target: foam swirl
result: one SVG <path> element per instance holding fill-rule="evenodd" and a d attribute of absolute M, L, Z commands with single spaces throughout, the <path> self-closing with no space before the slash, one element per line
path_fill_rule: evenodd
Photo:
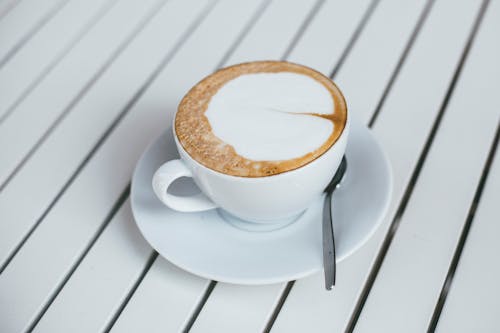
<path fill-rule="evenodd" d="M 181 102 L 175 120 L 175 131 L 183 148 L 195 159 L 202 164 L 214 170 L 234 176 L 253 177 L 267 176 L 291 170 L 308 163 L 322 154 L 335 142 L 345 125 L 346 117 L 346 109 L 345 102 L 340 92 L 328 78 L 306 67 L 285 62 L 266 61 L 241 64 L 223 69 L 206 78 L 191 89 Z"/>

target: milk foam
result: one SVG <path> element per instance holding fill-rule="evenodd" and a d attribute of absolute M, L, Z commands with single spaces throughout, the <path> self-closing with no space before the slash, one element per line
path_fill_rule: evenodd
<path fill-rule="evenodd" d="M 274 161 L 298 158 L 317 149 L 325 143 L 334 130 L 334 125 L 331 121 L 311 114 L 332 114 L 334 110 L 334 102 L 330 91 L 316 80 L 306 75 L 288 72 L 266 73 L 243 74 L 225 84 L 212 97 L 205 113 L 215 136 L 233 147 L 238 155 L 248 159 L 258 161 Z"/>

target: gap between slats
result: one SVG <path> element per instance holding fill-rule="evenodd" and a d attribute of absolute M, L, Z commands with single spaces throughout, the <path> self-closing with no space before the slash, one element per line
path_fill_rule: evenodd
<path fill-rule="evenodd" d="M 377 105 L 369 121 L 368 126 L 371 129 L 377 119 L 379 114 L 390 91 L 407 57 L 413 46 L 415 41 L 431 10 L 435 0 L 429 0 L 426 5 L 416 25 L 414 30 L 411 35 L 395 68 Z"/>
<path fill-rule="evenodd" d="M 249 21 L 244 27 L 234 43 L 230 47 L 215 68 L 220 68 L 224 66 L 224 65 L 228 60 L 252 28 L 268 7 L 272 0 L 268 1 L 264 0 L 260 5 L 252 16 Z"/>
<path fill-rule="evenodd" d="M 135 282 L 116 312 L 108 323 L 103 332 L 110 332 L 110 331 L 114 325 L 128 303 L 133 295 L 148 272 L 157 258 L 158 256 L 158 252 L 152 251 L 141 273 L 138 278 Z M 129 191 L 129 187 L 126 191 L 127 192 Z M 128 197 L 128 193 L 127 195 L 124 197 Z M 98 235 L 100 236 L 102 232 Z M 97 240 L 98 236 L 96 239 Z"/>
<path fill-rule="evenodd" d="M 412 174 L 398 208 L 389 228 L 388 232 L 383 241 L 367 279 L 356 304 L 350 319 L 346 328 L 346 332 L 353 332 L 379 271 L 396 232 L 397 232 L 400 222 L 412 194 L 414 188 L 438 130 L 445 112 L 461 73 L 466 60 L 487 7 L 489 0 L 485 0 L 478 14 L 463 51 L 456 69 L 434 122 Z M 434 0 L 431 0 L 424 17 L 419 21 L 418 30 L 423 25 Z M 370 122 L 373 124 L 378 116 L 374 116 Z M 390 85 L 392 86 L 393 79 L 391 77 Z M 383 98 L 388 95 L 385 92 Z"/>
<path fill-rule="evenodd" d="M 344 63 L 359 37 L 361 33 L 365 27 L 380 1 L 381 0 L 372 0 L 370 5 L 365 12 L 358 25 L 351 37 L 347 45 L 336 64 L 330 73 L 329 77 L 332 79 L 334 78 Z"/>
<path fill-rule="evenodd" d="M 29 332 L 33 331 L 34 328 L 62 289 L 68 280 L 89 251 L 102 233 L 113 217 L 118 210 L 128 197 L 128 193 L 131 187 L 127 187 L 127 189 L 123 192 L 115 203 L 106 217 L 104 222 L 99 228 L 94 236 L 86 247 L 83 252 L 78 258 L 75 263 L 71 268 L 66 277 L 63 281 L 56 289 L 52 295 L 50 296 L 49 300 L 43 307 L 39 313 L 30 325 L 27 330 Z"/>
<path fill-rule="evenodd" d="M 183 332 L 189 332 L 199 315 L 211 294 L 215 287 L 217 283 L 217 281 L 212 280 L 207 287 L 191 316 L 186 325 L 182 331 Z"/>
<path fill-rule="evenodd" d="M 39 84 L 61 61 L 73 48 L 104 16 L 117 2 L 117 0 L 110 0 L 105 3 L 91 19 L 78 31 L 76 35 L 62 50 L 35 78 L 21 93 L 7 109 L 7 110 L 0 118 L 0 125 L 12 114 L 17 107 Z M 13 175 L 9 175 L 5 183 L 0 186 L 0 191 L 8 181 L 8 180 Z M 33 152 L 29 151 L 27 155 L 28 159 Z M 19 165 L 22 166 L 23 162 L 26 158 L 25 156 Z M 12 174 L 16 173 L 14 170 Z"/>
<path fill-rule="evenodd" d="M 444 282 L 428 327 L 428 332 L 434 332 L 438 324 L 441 313 L 451 286 L 453 282 L 453 279 L 471 228 L 476 212 L 478 206 L 482 196 L 484 188 L 488 178 L 489 172 L 498 149 L 500 134 L 500 121 L 499 123 L 492 143 L 475 192 L 473 200 L 471 203 L 467 217 L 465 221 L 454 253 Z"/>
<path fill-rule="evenodd" d="M 39 20 L 7 53 L 0 61 L 0 69 L 29 41 L 39 30 L 67 4 L 71 0 L 62 0 L 53 7 L 43 16 Z"/>
<path fill-rule="evenodd" d="M 296 45 L 301 38 L 307 28 L 323 5 L 325 1 L 326 0 L 320 0 L 315 3 L 315 4 L 309 13 L 306 18 L 302 23 L 299 28 L 282 57 L 282 61 L 283 60 L 287 59 L 289 55 Z"/>

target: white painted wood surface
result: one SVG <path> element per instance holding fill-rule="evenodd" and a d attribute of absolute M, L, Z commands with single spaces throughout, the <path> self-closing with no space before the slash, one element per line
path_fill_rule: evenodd
<path fill-rule="evenodd" d="M 495 161 L 493 165 L 469 235 L 456 274 L 454 278 L 437 327 L 437 332 L 492 332 L 498 330 L 500 323 L 498 312 L 500 305 L 499 293 L 500 269 L 498 262 L 492 256 L 499 253 L 499 243 L 497 238 L 500 231 L 499 221 L 500 211 L 498 190 L 500 186 L 500 160 L 497 149 Z"/>
<path fill-rule="evenodd" d="M 3 67 L 16 53 L 23 46 L 37 33 L 39 29 L 45 25 L 65 4 L 66 6 L 68 0 L 48 0 L 46 1 L 23 1 L 18 5 L 6 16 L 0 21 L 0 67 Z"/>
<path fill-rule="evenodd" d="M 104 130 L 128 102 L 122 98 L 124 93 L 134 94 L 148 74 L 141 72 L 142 66 L 130 66 L 126 55 L 115 60 L 113 55 L 108 60 L 113 62 L 111 68 L 99 74 L 105 76 L 95 82 L 82 99 L 77 101 L 62 120 L 33 153 L 26 164 L 20 170 L 0 195 L 1 216 L 0 221 L 1 253 L 0 257 L 3 263 L 16 245 L 29 231 L 44 213 L 92 148 Z M 156 12 L 163 1 L 149 0 L 140 4 L 134 1 L 122 1 L 115 9 L 119 18 L 127 15 L 129 19 L 127 29 L 111 21 L 108 29 L 115 27 L 115 35 L 122 31 L 122 47 L 110 50 L 120 54 L 147 19 Z M 144 56 L 140 43 L 132 56 L 139 60 Z M 25 210 L 19 211 L 19 207 L 9 202 L 22 202 Z M 59 80 L 59 86 L 72 76 Z M 100 40 L 101 44 L 113 36 L 105 35 L 106 39 Z M 37 113 L 37 109 L 29 108 L 30 113 Z M 64 163 L 61 163 L 60 156 L 64 156 Z M 124 80 L 124 76 L 135 80 Z M 176 40 L 170 40 L 172 46 Z M 86 57 L 81 52 L 80 57 Z M 126 67 L 131 69 L 125 72 Z M 5 142 L 11 142 L 7 138 Z"/>
<path fill-rule="evenodd" d="M 164 258 L 158 257 L 134 295 L 133 302 L 128 303 L 126 307 L 112 328 L 111 332 L 139 332 L 143 331 L 152 332 L 181 332 L 195 310 L 209 284 L 207 280 L 188 274 L 169 263 Z"/>
<path fill-rule="evenodd" d="M 0 88 L 2 95 L 0 102 L 0 123 L 15 107 L 16 101 L 21 99 L 50 71 L 83 36 L 94 23 L 113 5 L 116 1 L 80 1 L 71 1 L 65 6 L 44 26 L 32 37 L 25 47 L 21 48 L 9 62 L 7 66 L 3 66 L 0 72 Z M 38 55 L 33 58 L 33 54 Z M 68 27 L 63 29 L 60 27 Z"/>
<path fill-rule="evenodd" d="M 36 332 L 91 332 L 102 331 L 124 300 L 126 294 L 140 274 L 147 259 L 152 253 L 152 249 L 141 236 L 132 217 L 128 200 L 117 213 L 98 240 L 89 252 L 34 330 Z"/>
<path fill-rule="evenodd" d="M 480 43 L 474 45 L 468 62 L 447 107 L 447 111 L 430 151 L 399 227 L 379 273 L 384 278 L 376 280 L 357 326 L 359 331 L 370 332 L 374 330 L 405 331 L 421 332 L 427 328 L 457 242 L 485 162 L 489 148 L 499 121 L 500 107 L 494 86 L 488 78 L 494 77 L 490 72 L 495 65 L 497 52 L 482 48 Z M 450 1 L 457 17 L 457 27 L 450 31 L 456 32 L 459 24 L 464 25 L 466 18 L 458 19 L 459 13 L 477 12 L 477 8 L 465 6 L 458 9 L 455 2 Z M 498 16 L 491 15 L 490 20 L 498 32 Z M 414 281 L 426 288 L 409 287 L 407 281 Z M 475 61 L 480 61 L 480 65 L 473 69 L 472 76 L 467 75 Z M 485 107 L 477 110 L 478 101 L 484 102 Z M 488 46 L 495 42 L 490 32 L 491 39 L 486 42 Z M 466 133 L 478 133 L 478 135 L 463 135 Z M 402 319 L 388 321 L 389 317 Z M 413 316 L 404 316 L 410 312 Z"/>
<path fill-rule="evenodd" d="M 21 99 L 6 119 L 0 123 L 0 148 L 4 153 L 5 158 L 0 161 L 0 186 L 6 186 L 7 178 L 12 177 L 16 167 L 19 168 L 30 153 L 37 149 L 53 126 L 67 113 L 71 111 L 73 107 L 99 77 L 114 58 L 121 50 L 121 46 L 130 33 L 133 25 L 122 27 L 120 24 L 128 8 L 126 4 L 118 4 L 110 13 L 106 13 L 77 43 L 64 57 L 25 98 Z M 9 143 L 15 141 L 15 146 Z M 45 105 L 41 109 L 39 105 Z M 30 118 L 30 122 L 25 121 Z"/>
<path fill-rule="evenodd" d="M 301 332 L 381 331 L 386 332 L 421 332 L 428 328 L 489 152 L 500 120 L 500 105 L 496 98 L 500 75 L 500 44 L 498 40 L 500 4 L 492 0 L 455 86 L 452 82 L 481 5 L 481 1 L 422 0 L 290 1 L 281 0 L 243 1 L 222 0 L 70 1 L 2 0 L 0 4 L 0 118 L 0 167 L 0 333 L 33 330 L 37 332 L 175 332 L 187 330 L 195 332 Z M 211 282 L 178 269 L 155 253 L 137 231 L 130 210 L 127 187 L 136 161 L 149 141 L 163 131 L 172 118 L 177 103 L 188 88 L 217 67 L 257 59 L 285 59 L 308 65 L 334 78 L 344 92 L 353 115 L 368 123 L 376 112 L 373 130 L 389 157 L 394 171 L 394 196 L 389 213 L 374 237 L 359 251 L 338 265 L 338 283 L 332 293 L 324 291 L 321 273 L 293 283 L 248 287 Z M 436 326 L 440 332 L 495 331 L 500 329 L 497 313 L 499 297 L 496 233 L 498 229 L 499 166 L 498 155 L 490 171 L 468 238 Z M 386 254 L 380 250 L 407 190 L 412 192 Z M 452 93 L 429 149 L 423 150 L 450 88 Z M 366 279 L 376 272 L 372 286 Z M 378 256 L 381 267 L 372 264 Z"/>

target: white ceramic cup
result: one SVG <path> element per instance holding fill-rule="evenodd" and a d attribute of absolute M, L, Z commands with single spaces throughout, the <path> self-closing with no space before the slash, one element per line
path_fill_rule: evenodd
<path fill-rule="evenodd" d="M 158 198 L 171 209 L 183 212 L 198 212 L 217 208 L 221 208 L 235 217 L 254 223 L 275 223 L 293 218 L 302 212 L 316 199 L 321 195 L 335 173 L 340 164 L 345 151 L 348 136 L 350 120 L 348 115 L 346 125 L 336 142 L 324 153 L 318 158 L 299 168 L 271 176 L 255 177 L 239 177 L 221 173 L 204 166 L 192 158 L 183 148 L 176 135 L 174 126 L 174 137 L 181 159 L 168 161 L 155 172 L 152 183 L 154 191 Z M 189 197 L 175 195 L 168 192 L 169 186 L 179 177 L 191 177 L 202 192 Z"/>

